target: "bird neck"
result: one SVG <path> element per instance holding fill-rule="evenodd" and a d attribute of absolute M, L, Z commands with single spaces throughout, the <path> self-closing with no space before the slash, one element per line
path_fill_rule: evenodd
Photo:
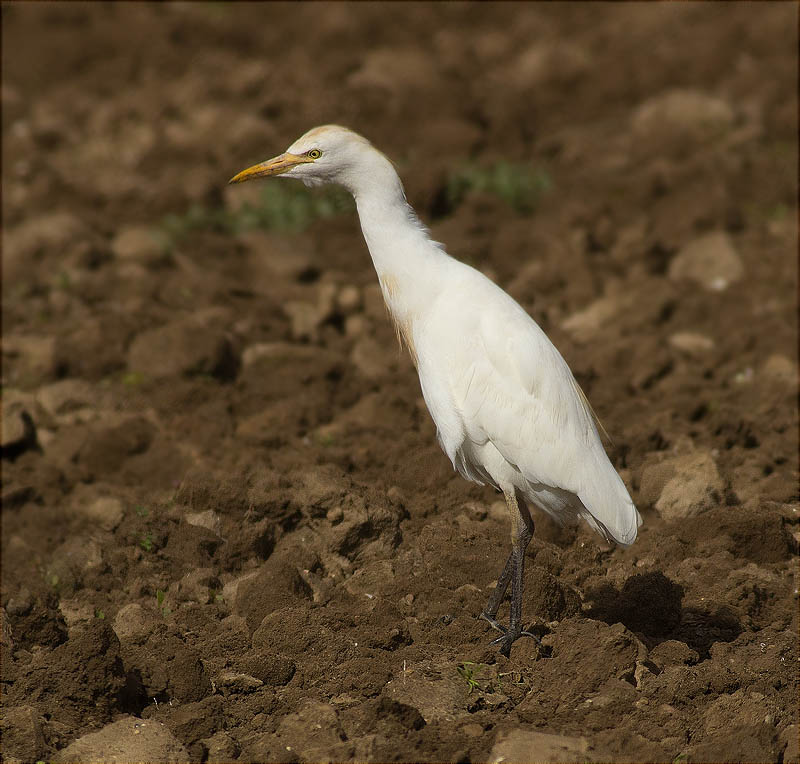
<path fill-rule="evenodd" d="M 414 318 L 419 315 L 438 293 L 443 262 L 449 259 L 441 246 L 431 240 L 429 233 L 406 200 L 402 185 L 396 173 L 387 160 L 388 169 L 383 178 L 373 176 L 355 196 L 362 231 L 374 265 L 388 309 L 401 332 L 410 331 Z"/>

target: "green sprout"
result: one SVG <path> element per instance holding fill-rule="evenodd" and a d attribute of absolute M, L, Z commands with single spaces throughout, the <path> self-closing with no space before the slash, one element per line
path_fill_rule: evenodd
<path fill-rule="evenodd" d="M 788 217 L 789 212 L 789 208 L 783 203 L 779 203 L 771 208 L 768 214 L 768 218 L 771 220 L 778 221 L 782 220 Z"/>
<path fill-rule="evenodd" d="M 312 192 L 302 186 L 276 183 L 263 185 L 257 203 L 245 202 L 239 209 L 209 208 L 195 203 L 183 213 L 167 215 L 162 221 L 162 230 L 172 246 L 194 231 L 216 231 L 228 234 L 235 234 L 255 230 L 304 231 L 316 220 L 333 217 L 353 210 L 354 204 L 349 194 L 342 189 L 332 188 L 317 192 Z"/>
<path fill-rule="evenodd" d="M 55 276 L 54 281 L 55 288 L 61 290 L 68 290 L 71 286 L 71 279 L 69 274 L 65 271 L 61 271 Z"/>
<path fill-rule="evenodd" d="M 171 612 L 169 608 L 164 605 L 165 597 L 165 593 L 162 589 L 157 589 L 156 593 L 157 605 L 162 614 L 162 616 L 166 618 Z"/>
<path fill-rule="evenodd" d="M 548 173 L 542 169 L 534 170 L 524 166 L 501 161 L 489 167 L 481 167 L 474 165 L 467 165 L 450 175 L 446 188 L 446 201 L 451 210 L 456 208 L 470 192 L 486 193 L 499 197 L 519 213 L 529 213 L 534 210 L 542 196 L 551 189 L 552 182 Z"/>
<path fill-rule="evenodd" d="M 324 447 L 328 447 L 332 446 L 335 442 L 335 437 L 330 433 L 324 433 L 317 433 L 316 438 L 317 442 Z"/>
<path fill-rule="evenodd" d="M 134 387 L 139 385 L 143 383 L 144 379 L 144 375 L 139 372 L 134 371 L 125 373 L 122 378 L 122 383 L 127 386 Z"/>
<path fill-rule="evenodd" d="M 485 664 L 479 664 L 472 662 L 463 662 L 457 666 L 457 672 L 467 683 L 469 687 L 469 693 L 476 689 L 480 690 L 481 689 L 479 681 L 475 675 L 482 669 L 486 667 Z"/>

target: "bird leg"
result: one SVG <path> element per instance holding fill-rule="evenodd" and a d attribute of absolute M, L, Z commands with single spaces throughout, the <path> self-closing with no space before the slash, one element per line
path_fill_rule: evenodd
<path fill-rule="evenodd" d="M 498 580 L 495 588 L 485 608 L 480 617 L 485 620 L 495 629 L 505 633 L 505 628 L 499 625 L 496 619 L 497 612 L 506 592 L 511 578 L 514 559 L 513 549 L 508 557 L 503 570 Z"/>
<path fill-rule="evenodd" d="M 534 524 L 528 508 L 517 496 L 516 489 L 503 490 L 512 523 L 512 549 L 488 603 L 481 616 L 485 620 L 495 629 L 502 632 L 501 636 L 494 640 L 490 644 L 500 644 L 500 653 L 508 657 L 513 642 L 521 636 L 529 636 L 539 641 L 538 637 L 532 633 L 522 630 L 522 597 L 524 586 L 524 561 L 525 551 L 534 533 Z M 497 622 L 496 617 L 499 607 L 508 587 L 511 583 L 511 607 L 509 628 L 505 629 Z"/>

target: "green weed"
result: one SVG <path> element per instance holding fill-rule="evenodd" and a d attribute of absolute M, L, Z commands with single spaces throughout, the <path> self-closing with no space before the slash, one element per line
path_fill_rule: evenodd
<path fill-rule="evenodd" d="M 445 191 L 446 202 L 450 210 L 454 210 L 469 192 L 487 193 L 499 197 L 518 212 L 529 213 L 534 210 L 543 194 L 549 191 L 553 184 L 548 173 L 542 169 L 532 169 L 526 166 L 500 161 L 490 166 L 485 167 L 469 164 L 450 175 Z"/>
<path fill-rule="evenodd" d="M 330 188 L 314 193 L 299 184 L 268 183 L 263 185 L 258 201 L 254 203 L 246 202 L 238 210 L 229 210 L 222 208 L 208 208 L 197 204 L 190 207 L 185 213 L 168 215 L 162 220 L 162 228 L 171 247 L 191 232 L 208 230 L 231 234 L 255 230 L 305 231 L 316 219 L 329 218 L 353 210 L 354 204 L 349 194 L 340 188 Z"/>
<path fill-rule="evenodd" d="M 482 691 L 481 682 L 486 682 L 487 680 L 479 678 L 478 674 L 483 670 L 489 667 L 485 664 L 480 664 L 472 662 L 463 662 L 457 666 L 457 672 L 467 683 L 469 687 L 469 693 L 476 689 Z"/>
<path fill-rule="evenodd" d="M 152 533 L 147 533 L 140 541 L 140 546 L 145 552 L 150 552 L 154 549 L 154 545 L 152 539 Z"/>
<path fill-rule="evenodd" d="M 161 612 L 162 616 L 166 618 L 171 612 L 169 608 L 164 605 L 165 597 L 165 592 L 158 588 L 156 592 L 157 606 Z"/>
<path fill-rule="evenodd" d="M 317 440 L 318 444 L 324 447 L 329 447 L 335 444 L 335 437 L 330 433 L 323 432 L 321 433 L 315 433 L 315 439 Z"/>
<path fill-rule="evenodd" d="M 59 290 L 68 290 L 72 284 L 70 276 L 67 272 L 61 270 L 54 278 L 54 287 Z"/>
<path fill-rule="evenodd" d="M 122 378 L 122 383 L 127 386 L 132 387 L 139 386 L 144 380 L 144 376 L 139 372 L 129 372 L 124 374 Z"/>
<path fill-rule="evenodd" d="M 771 208 L 768 214 L 768 219 L 774 221 L 779 221 L 783 220 L 788 217 L 789 209 L 784 203 L 779 203 Z"/>
<path fill-rule="evenodd" d="M 168 250 L 172 248 L 190 233 L 202 231 L 215 231 L 228 234 L 235 234 L 255 230 L 304 231 L 316 220 L 334 217 L 354 210 L 354 204 L 350 195 L 341 188 L 331 187 L 313 192 L 298 183 L 263 183 L 257 202 L 245 202 L 239 209 L 211 208 L 198 204 L 192 205 L 184 213 L 167 215 L 161 222 L 161 231 Z M 454 172 L 448 180 L 445 191 L 445 202 L 449 211 L 454 210 L 469 192 L 482 192 L 498 196 L 520 213 L 529 213 L 534 210 L 541 196 L 551 188 L 552 182 L 546 171 L 501 161 L 487 167 L 469 164 Z"/>
<path fill-rule="evenodd" d="M 224 17 L 229 13 L 230 9 L 227 2 L 215 0 L 208 1 L 210 2 L 198 3 L 195 7 L 199 10 L 201 10 L 211 17 Z"/>

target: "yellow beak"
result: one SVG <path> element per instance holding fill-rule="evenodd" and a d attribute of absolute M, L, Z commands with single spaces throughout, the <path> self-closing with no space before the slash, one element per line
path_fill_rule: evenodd
<path fill-rule="evenodd" d="M 261 177 L 278 175 L 286 172 L 297 165 L 313 161 L 305 156 L 288 153 L 284 153 L 276 157 L 250 167 L 240 172 L 229 180 L 229 184 L 235 184 Z"/>

